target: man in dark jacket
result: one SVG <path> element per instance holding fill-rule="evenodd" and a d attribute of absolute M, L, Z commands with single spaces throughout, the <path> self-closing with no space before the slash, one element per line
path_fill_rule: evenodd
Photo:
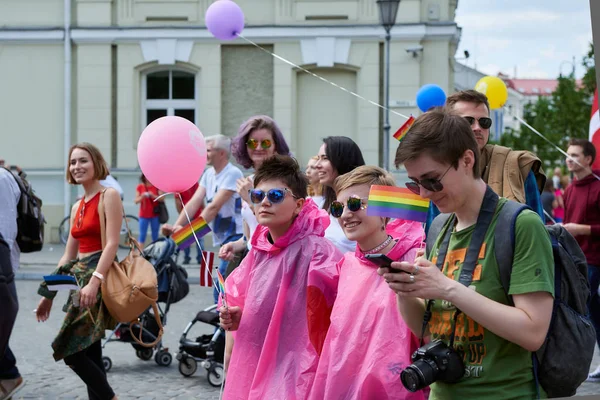
<path fill-rule="evenodd" d="M 22 388 L 24 382 L 17 368 L 15 357 L 8 345 L 18 308 L 16 289 L 14 279 L 14 271 L 18 268 L 19 258 L 19 250 L 16 241 L 17 231 L 17 206 L 20 196 L 20 190 L 12 173 L 0 167 L 0 305 L 0 400 L 8 399 Z"/>
<path fill-rule="evenodd" d="M 7 349 L 10 336 L 16 317 L 18 306 L 14 280 L 14 275 L 10 258 L 10 248 L 0 233 L 0 305 L 2 309 L 2 313 L 0 313 L 0 354 L 4 354 Z"/>
<path fill-rule="evenodd" d="M 600 298 L 598 291 L 600 283 L 600 171 L 592 171 L 591 166 L 596 158 L 596 149 L 590 141 L 583 139 L 572 139 L 569 144 L 566 163 L 569 171 L 573 173 L 574 179 L 571 185 L 566 188 L 564 196 L 565 211 L 564 226 L 577 240 L 586 257 L 588 265 L 588 277 L 591 293 L 589 308 L 590 316 L 597 333 L 597 342 L 600 346 Z M 588 381 L 600 381 L 600 366 L 590 374 Z"/>

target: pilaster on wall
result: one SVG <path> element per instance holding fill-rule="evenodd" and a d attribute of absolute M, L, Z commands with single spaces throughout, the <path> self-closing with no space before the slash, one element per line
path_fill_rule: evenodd
<path fill-rule="evenodd" d="M 136 147 L 141 131 L 141 113 L 140 109 L 141 89 L 140 83 L 141 83 L 139 66 L 144 64 L 141 48 L 138 44 L 119 44 L 117 50 L 118 67 L 117 78 L 117 156 L 119 168 L 137 168 L 137 160 Z"/>
<path fill-rule="evenodd" d="M 221 102 L 221 46 L 217 43 L 197 44 L 194 45 L 189 63 L 199 68 L 199 72 L 196 78 L 199 82 L 198 98 L 196 99 L 198 103 L 198 110 L 196 124 L 205 137 L 221 133 L 221 119 L 222 115 Z"/>
<path fill-rule="evenodd" d="M 273 117 L 278 124 L 287 142 L 293 149 L 297 148 L 297 142 L 298 138 L 294 132 L 295 123 L 293 111 L 295 107 L 296 72 L 292 66 L 273 57 L 274 69 L 273 67 L 274 85 L 274 113 Z M 274 43 L 274 53 L 298 65 L 302 65 L 302 55 L 300 43 L 297 42 L 293 43 Z"/>
<path fill-rule="evenodd" d="M 77 51 L 77 101 L 76 105 L 77 127 L 76 142 L 90 142 L 98 147 L 105 157 L 110 158 L 111 150 L 111 45 L 79 45 Z"/>
<path fill-rule="evenodd" d="M 380 82 L 379 69 L 378 42 L 352 43 L 348 64 L 357 68 L 357 93 L 363 97 L 376 103 L 379 103 Z M 376 106 L 361 99 L 356 98 L 358 113 L 357 124 L 358 122 L 358 133 L 356 137 L 356 141 L 362 152 L 366 162 L 373 165 L 378 165 L 379 142 L 377 139 L 379 136 L 379 108 Z"/>
<path fill-rule="evenodd" d="M 75 0 L 75 13 L 76 18 L 75 21 L 78 26 L 112 26 L 113 0 Z"/>

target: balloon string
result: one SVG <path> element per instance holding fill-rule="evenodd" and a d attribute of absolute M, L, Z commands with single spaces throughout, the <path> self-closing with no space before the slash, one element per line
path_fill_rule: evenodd
<path fill-rule="evenodd" d="M 213 282 L 213 286 L 216 290 L 218 294 L 223 300 L 223 305 L 227 308 L 227 304 L 225 294 L 221 290 L 218 281 L 218 274 L 216 280 L 213 273 L 211 270 L 211 274 Z M 201 246 L 198 238 L 195 232 L 192 228 L 192 233 L 200 251 L 200 253 L 205 265 L 208 265 L 207 260 L 202 251 L 202 247 Z M 182 205 L 182 207 L 188 221 L 188 224 L 192 227 L 192 222 L 182 198 L 180 193 L 176 193 L 180 200 Z"/>
<path fill-rule="evenodd" d="M 171 194 L 178 196 L 181 202 L 183 210 L 186 216 L 187 220 L 192 232 L 192 234 L 198 246 L 198 249 L 200 249 L 200 254 L 206 266 L 207 262 L 207 261 L 202 251 L 202 246 L 201 246 L 198 238 L 192 226 L 192 222 L 182 198 L 181 194 L 178 192 L 166 192 L 159 196 L 154 199 L 154 201 L 158 201 L 159 199 Z"/>
<path fill-rule="evenodd" d="M 375 106 L 390 112 L 406 119 L 409 119 L 409 117 L 377 103 L 358 94 L 335 83 L 294 63 L 266 49 L 249 39 L 238 33 L 238 37 L 239 37 L 263 51 L 269 54 L 273 57 L 291 66 L 311 75 L 316 78 L 354 96 Z"/>
<path fill-rule="evenodd" d="M 513 116 L 513 118 L 520 122 L 548 143 L 574 163 L 583 168 L 588 168 L 580 163 L 563 150 L 548 139 L 533 127 L 524 120 L 517 116 Z M 592 172 L 592 175 L 598 180 L 600 180 L 600 176 L 599 176 Z M 509 111 L 505 109 L 506 113 Z"/>

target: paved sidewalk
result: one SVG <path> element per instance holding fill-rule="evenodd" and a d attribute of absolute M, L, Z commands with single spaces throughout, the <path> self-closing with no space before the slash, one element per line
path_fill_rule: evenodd
<path fill-rule="evenodd" d="M 22 253 L 20 259 L 20 267 L 15 276 L 17 280 L 42 280 L 44 275 L 50 274 L 57 266 L 60 259 L 63 255 L 65 250 L 65 245 L 49 243 L 44 245 L 43 251 L 31 253 Z M 187 264 L 182 266 L 188 271 L 188 281 L 192 284 L 199 284 L 199 265 L 195 263 L 196 257 L 196 250 L 192 248 L 191 255 L 193 264 Z M 207 251 L 217 252 L 218 249 L 208 246 L 213 243 L 211 237 L 205 240 Z M 129 249 L 119 249 L 117 254 L 120 261 L 128 254 Z M 183 259 L 183 254 L 179 254 L 177 259 L 179 265 L 182 265 Z"/>
<path fill-rule="evenodd" d="M 132 382 L 149 379 L 155 385 L 165 377 L 165 372 L 169 370 L 168 377 L 176 379 L 161 387 L 168 396 L 160 395 L 156 398 L 187 398 L 218 399 L 218 391 L 210 387 L 203 378 L 199 388 L 197 380 L 191 381 L 182 380 L 174 367 L 166 370 L 151 363 L 146 364 L 152 368 L 152 373 L 142 367 L 142 363 L 130 354 L 122 355 L 109 349 L 108 354 L 124 363 L 131 358 L 130 364 L 122 368 L 115 368 L 113 379 L 120 393 L 126 394 L 123 398 L 152 398 L 155 394 L 147 384 L 131 389 Z M 41 281 L 43 275 L 49 274 L 57 265 L 65 250 L 65 246 L 61 244 L 45 244 L 43 251 L 21 255 L 21 264 L 16 276 L 17 280 L 32 281 Z M 178 337 L 185 325 L 197 311 L 211 303 L 212 293 L 210 289 L 193 286 L 191 295 L 175 307 L 172 314 L 174 324 L 167 330 L 168 341 L 173 350 L 177 348 Z M 22 347 L 16 346 L 18 350 L 17 357 L 22 357 L 20 362 L 30 362 L 25 371 L 34 375 L 38 373 L 33 371 L 46 371 L 44 376 L 30 378 L 30 388 L 22 393 L 25 398 L 37 398 L 40 391 L 48 388 L 47 378 L 57 373 L 53 363 L 48 371 L 49 354 L 38 365 L 32 361 L 39 358 L 33 354 L 23 357 L 23 353 L 27 354 L 28 344 L 22 344 Z M 31 282 L 20 282 L 18 286 L 22 309 L 18 320 L 33 320 L 27 311 L 33 309 L 39 297 L 35 295 L 35 284 Z M 67 398 L 85 398 L 85 393 L 72 373 L 63 372 L 61 368 L 60 379 L 68 384 L 63 395 Z M 600 399 L 600 383 L 584 382 L 577 392 L 577 396 L 594 395 L 590 398 Z M 13 335 L 13 341 L 27 332 L 40 332 L 41 325 L 29 322 L 22 325 L 18 322 Z M 193 285 L 199 285 L 199 264 L 184 265 L 188 273 L 188 281 Z M 600 355 L 596 349 L 591 370 L 600 364 Z M 128 249 L 119 249 L 118 256 L 120 260 L 127 255 Z M 57 393 L 50 392 L 50 398 L 58 398 Z M 196 251 L 192 250 L 191 259 L 195 260 Z M 49 344 L 53 332 L 45 339 Z M 182 253 L 178 258 L 178 264 L 183 261 Z M 212 239 L 205 240 L 207 245 L 212 244 Z M 207 247 L 207 251 L 217 251 L 213 248 Z M 27 343 L 32 343 L 37 339 L 31 338 Z M 58 330 L 58 324 L 53 329 Z"/>

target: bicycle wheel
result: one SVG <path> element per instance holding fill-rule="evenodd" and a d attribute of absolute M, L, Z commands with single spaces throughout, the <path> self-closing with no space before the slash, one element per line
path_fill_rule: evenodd
<path fill-rule="evenodd" d="M 129 227 L 132 236 L 136 239 L 139 235 L 139 221 L 138 217 L 131 215 L 125 215 L 125 218 Z M 125 249 L 129 248 L 128 235 L 127 226 L 124 219 L 123 220 L 120 233 L 119 247 Z"/>
<path fill-rule="evenodd" d="M 70 228 L 70 217 L 68 216 L 64 218 L 59 226 L 59 230 L 58 231 L 60 240 L 62 244 L 66 244 L 69 236 Z"/>

